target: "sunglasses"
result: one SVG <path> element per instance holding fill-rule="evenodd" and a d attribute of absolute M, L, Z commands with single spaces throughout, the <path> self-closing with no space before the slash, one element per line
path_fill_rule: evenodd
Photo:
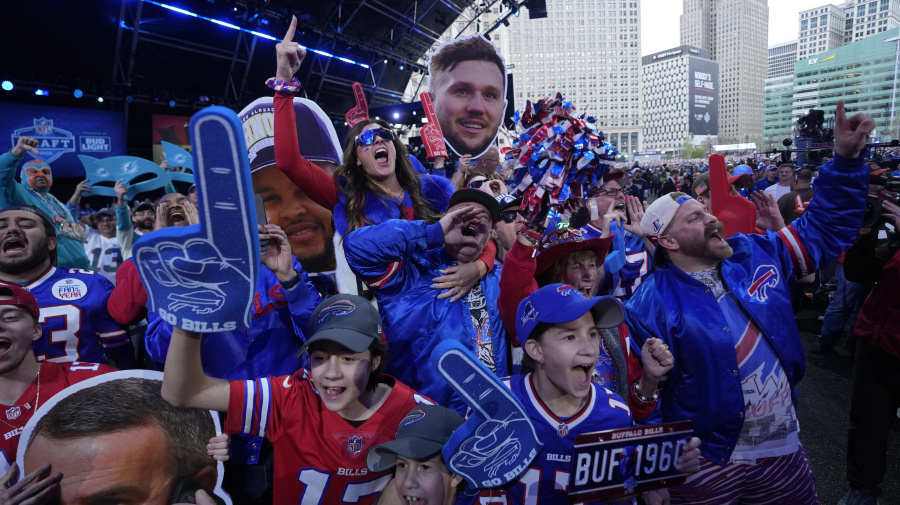
<path fill-rule="evenodd" d="M 375 138 L 376 136 L 386 141 L 392 141 L 396 139 L 392 130 L 384 128 L 377 128 L 363 131 L 356 137 L 356 141 L 359 146 L 369 146 L 375 143 Z"/>
<path fill-rule="evenodd" d="M 512 211 L 501 212 L 500 217 L 507 223 L 514 223 L 517 219 L 520 213 L 516 210 L 510 210 Z"/>
<path fill-rule="evenodd" d="M 471 189 L 479 189 L 485 184 L 491 181 L 489 180 L 491 179 L 480 179 L 482 180 L 478 180 L 470 181 L 467 186 L 467 187 Z"/>
<path fill-rule="evenodd" d="M 616 188 L 602 189 L 597 188 L 589 190 L 588 197 L 598 196 L 602 194 L 607 196 L 616 197 L 619 193 L 626 194 L 625 189 L 620 188 Z"/>

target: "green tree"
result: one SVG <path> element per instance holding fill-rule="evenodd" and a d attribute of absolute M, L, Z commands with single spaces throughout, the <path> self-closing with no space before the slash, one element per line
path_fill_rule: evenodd
<path fill-rule="evenodd" d="M 690 158 L 702 158 L 706 157 L 706 150 L 703 146 L 698 146 L 693 148 Z"/>
<path fill-rule="evenodd" d="M 681 150 L 681 158 L 691 158 L 694 148 L 692 142 L 691 136 L 689 135 L 684 138 Z"/>

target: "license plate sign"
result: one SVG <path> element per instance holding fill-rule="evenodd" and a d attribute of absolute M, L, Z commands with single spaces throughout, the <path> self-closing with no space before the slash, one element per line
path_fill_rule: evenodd
<path fill-rule="evenodd" d="M 573 464 L 568 490 L 569 503 L 615 499 L 654 489 L 683 484 L 686 474 L 676 469 L 675 462 L 682 454 L 684 445 L 693 436 L 693 421 L 680 421 L 655 425 L 639 426 L 578 435 L 575 440 L 572 460 Z"/>

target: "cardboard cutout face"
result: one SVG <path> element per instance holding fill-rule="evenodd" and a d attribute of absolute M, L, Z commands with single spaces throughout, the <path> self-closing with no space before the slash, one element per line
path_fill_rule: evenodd
<path fill-rule="evenodd" d="M 185 489 L 205 489 L 218 503 L 231 505 L 231 499 L 221 488 L 225 467 L 206 453 L 209 439 L 222 432 L 217 415 L 211 411 L 171 406 L 160 395 L 163 373 L 154 371 L 134 370 L 115 372 L 94 377 L 68 387 L 41 405 L 24 428 L 16 456 L 21 475 L 27 475 L 46 463 L 52 465 L 53 471 L 63 473 L 60 504 L 67 505 L 94 503 L 100 499 L 126 503 L 161 505 L 183 500 Z"/>
<path fill-rule="evenodd" d="M 428 91 L 432 97 L 436 115 L 447 146 L 458 155 L 469 154 L 476 158 L 481 156 L 496 140 L 506 107 L 506 70 L 505 63 L 496 46 L 478 33 L 443 44 L 432 55 L 429 61 L 429 75 Z"/>

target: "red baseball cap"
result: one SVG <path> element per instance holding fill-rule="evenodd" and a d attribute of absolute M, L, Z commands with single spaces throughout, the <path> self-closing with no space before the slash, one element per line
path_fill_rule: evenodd
<path fill-rule="evenodd" d="M 37 302 L 33 294 L 23 288 L 16 285 L 1 284 L 0 287 L 0 297 L 11 297 L 8 299 L 0 299 L 0 305 L 10 305 L 19 307 L 32 315 L 37 320 L 39 319 L 40 310 Z"/>

